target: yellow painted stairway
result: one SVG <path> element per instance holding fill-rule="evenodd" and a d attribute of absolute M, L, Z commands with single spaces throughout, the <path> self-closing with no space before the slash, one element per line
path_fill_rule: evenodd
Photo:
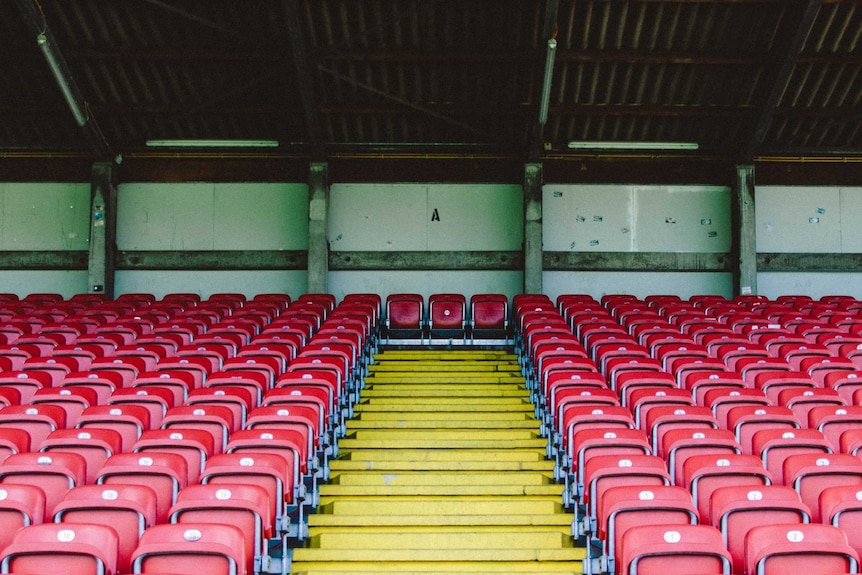
<path fill-rule="evenodd" d="M 466 351 L 384 351 L 376 356 L 353 420 L 348 422 L 348 436 L 340 441 L 341 456 L 331 463 L 332 480 L 321 488 L 321 507 L 310 519 L 308 547 L 295 550 L 291 572 L 298 575 L 380 573 L 450 574 L 505 573 L 510 575 L 545 573 L 581 573 L 584 549 L 575 547 L 570 534 L 572 517 L 562 509 L 562 486 L 553 482 L 553 464 L 544 458 L 545 447 L 515 355 L 506 352 Z"/>

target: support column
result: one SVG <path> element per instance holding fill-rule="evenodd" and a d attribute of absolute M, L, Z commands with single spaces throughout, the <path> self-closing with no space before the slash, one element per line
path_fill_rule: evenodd
<path fill-rule="evenodd" d="M 311 162 L 309 170 L 309 213 L 308 236 L 308 293 L 323 293 L 328 291 L 328 255 L 327 224 L 329 197 L 328 164 L 324 162 Z"/>
<path fill-rule="evenodd" d="M 117 191 L 114 184 L 115 166 L 112 162 L 96 162 L 91 173 L 91 207 L 88 270 L 88 293 L 103 293 L 109 298 L 114 299 L 114 280 L 116 256 L 116 237 Z"/>
<path fill-rule="evenodd" d="M 543 167 L 541 163 L 526 163 L 525 167 L 524 184 L 524 293 L 542 293 L 543 289 L 542 205 Z"/>
<path fill-rule="evenodd" d="M 736 175 L 734 188 L 735 218 L 734 242 L 737 259 L 734 290 L 737 295 L 757 294 L 757 266 L 754 182 L 754 165 L 738 165 L 736 169 Z"/>

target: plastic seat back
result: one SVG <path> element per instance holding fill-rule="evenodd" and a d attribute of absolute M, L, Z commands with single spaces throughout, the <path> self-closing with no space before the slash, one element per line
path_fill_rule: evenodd
<path fill-rule="evenodd" d="M 68 524 L 44 523 L 23 528 L 16 535 L 12 543 L 0 554 L 0 570 L 5 573 L 61 573 L 65 575 L 114 575 L 117 571 L 118 540 L 116 532 L 110 527 L 92 524 Z"/>
<path fill-rule="evenodd" d="M 151 488 L 141 485 L 121 485 L 91 485 L 81 486 L 71 489 L 60 503 L 54 508 L 53 519 L 54 523 L 82 523 L 108 525 L 118 534 L 118 569 L 121 574 L 130 572 L 132 554 L 145 530 L 156 523 L 156 496 Z"/>
<path fill-rule="evenodd" d="M 239 528 L 229 525 L 203 523 L 158 524 L 145 532 L 132 558 L 133 572 L 138 573 L 205 573 L 209 575 L 247 575 L 243 534 Z"/>
<path fill-rule="evenodd" d="M 617 561 L 619 564 L 618 573 L 629 575 L 666 575 L 670 573 L 707 575 L 725 573 L 731 573 L 731 556 L 725 548 L 720 533 L 715 528 L 705 525 L 677 525 L 659 528 L 643 525 L 628 529 L 621 539 Z"/>
<path fill-rule="evenodd" d="M 839 529 L 833 526 L 813 523 L 809 524 L 774 525 L 764 525 L 752 528 L 749 532 L 745 542 L 745 572 L 760 575 L 782 575 L 786 573 L 804 573 L 812 575 L 838 573 L 856 573 L 859 562 L 859 555 L 848 544 L 846 535 Z"/>

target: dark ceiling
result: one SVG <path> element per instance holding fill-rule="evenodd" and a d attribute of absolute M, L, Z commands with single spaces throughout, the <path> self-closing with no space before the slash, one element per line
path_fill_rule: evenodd
<path fill-rule="evenodd" d="M 507 153 L 529 158 L 569 153 L 569 141 L 697 142 L 699 153 L 745 161 L 764 156 L 862 156 L 862 0 L 247 0 L 0 0 L 0 152 L 79 152 L 106 157 L 143 151 L 151 139 L 247 139 L 279 141 L 278 150 L 323 159 L 342 152 Z M 37 43 L 37 34 L 46 31 L 55 54 L 61 54 L 87 121 L 79 127 Z M 549 38 L 557 40 L 546 126 L 538 121 Z"/>

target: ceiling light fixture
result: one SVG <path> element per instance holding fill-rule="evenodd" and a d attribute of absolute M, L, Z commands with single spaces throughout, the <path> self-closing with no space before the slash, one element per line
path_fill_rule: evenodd
<path fill-rule="evenodd" d="M 553 71 L 557 42 L 555 38 L 549 38 L 547 45 L 547 49 L 543 85 L 540 102 L 539 119 L 539 124 L 544 126 L 547 120 L 549 105 L 550 93 L 553 75 Z"/>
<path fill-rule="evenodd" d="M 79 126 L 83 126 L 87 122 L 89 118 L 82 108 L 73 90 L 70 79 L 66 73 L 46 34 L 42 33 L 37 36 L 37 42 L 68 105 L 71 110 L 76 121 Z"/>
<path fill-rule="evenodd" d="M 637 142 L 615 141 L 572 141 L 568 143 L 568 149 L 587 150 L 697 150 L 700 146 L 694 142 Z"/>
<path fill-rule="evenodd" d="M 185 140 L 184 139 L 172 140 L 146 140 L 146 147 L 188 148 L 273 148 L 279 146 L 279 142 L 274 140 L 225 140 L 207 139 Z"/>

